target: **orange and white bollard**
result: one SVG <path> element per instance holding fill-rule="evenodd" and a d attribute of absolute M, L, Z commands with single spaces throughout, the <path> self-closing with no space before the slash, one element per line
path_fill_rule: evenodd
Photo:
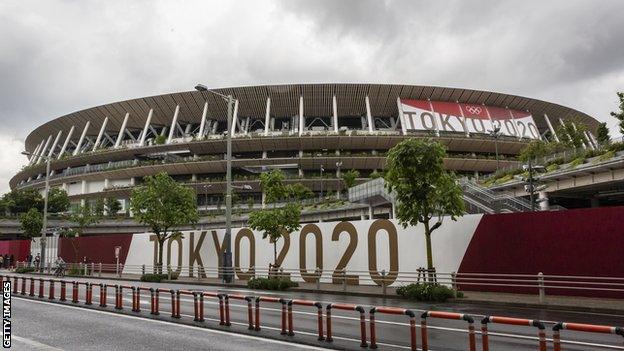
<path fill-rule="evenodd" d="M 59 301 L 66 301 L 66 282 L 63 280 L 61 280 L 60 286 L 60 296 Z M 32 289 L 32 286 L 31 287 Z"/>
<path fill-rule="evenodd" d="M 72 303 L 78 303 L 78 283 L 77 281 L 73 281 L 72 284 Z"/>
<path fill-rule="evenodd" d="M 368 347 L 366 335 L 366 326 L 365 311 L 363 307 L 357 305 L 347 304 L 339 304 L 329 303 L 326 308 L 326 317 L 327 333 L 326 342 L 333 342 L 332 332 L 331 315 L 331 309 L 337 309 L 349 311 L 355 311 L 359 312 L 360 316 L 360 323 L 361 347 Z"/>
<path fill-rule="evenodd" d="M 39 278 L 39 292 L 38 297 L 40 298 L 44 298 L 44 280 L 43 278 Z"/>
<path fill-rule="evenodd" d="M 35 292 L 34 294 L 35 288 L 35 279 L 31 277 L 30 279 L 30 283 L 29 296 L 35 296 Z"/>
<path fill-rule="evenodd" d="M 55 281 L 52 279 L 50 279 L 49 282 L 49 295 L 48 299 L 51 300 L 55 299 Z"/>

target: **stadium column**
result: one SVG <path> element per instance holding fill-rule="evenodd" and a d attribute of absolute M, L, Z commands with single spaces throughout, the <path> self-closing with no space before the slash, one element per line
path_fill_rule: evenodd
<path fill-rule="evenodd" d="M 553 136 L 556 142 L 558 142 L 560 141 L 556 133 L 554 128 L 553 127 L 549 118 L 546 114 L 544 114 L 544 118 L 547 124 L 549 129 Z"/>
<path fill-rule="evenodd" d="M 145 141 L 153 115 L 153 109 L 150 108 L 141 136 L 139 144 L 139 146 L 144 146 Z"/>
<path fill-rule="evenodd" d="M 584 135 L 586 140 L 587 140 L 588 144 L 592 149 L 596 149 L 597 147 L 597 146 L 594 142 L 592 138 L 589 136 L 588 131 L 584 131 Z"/>
<path fill-rule="evenodd" d="M 400 97 L 397 97 L 397 105 L 400 123 L 401 123 L 402 134 L 405 135 L 407 134 L 407 127 L 406 127 L 404 115 L 401 102 Z"/>
<path fill-rule="evenodd" d="M 47 157 L 52 157 L 52 155 L 57 146 L 59 141 L 62 134 L 62 130 L 59 130 L 55 139 L 48 153 Z"/>
<path fill-rule="evenodd" d="M 304 107 L 303 102 L 303 97 L 301 94 L 299 101 L 299 136 L 302 136 L 303 131 L 305 127 Z"/>
<path fill-rule="evenodd" d="M 339 128 L 338 121 L 338 116 L 337 99 L 335 95 L 333 95 L 332 105 L 333 117 L 333 122 L 334 132 L 338 132 Z"/>
<path fill-rule="evenodd" d="M 207 100 L 204 104 L 202 115 L 201 119 L 199 132 L 197 137 L 199 138 L 197 139 L 202 139 L 204 136 L 204 132 L 207 114 L 208 104 Z"/>
<path fill-rule="evenodd" d="M 66 150 L 72 136 L 74 132 L 76 126 L 72 125 L 65 140 L 59 153 L 57 157 L 57 159 L 60 159 L 62 157 Z"/>
<path fill-rule="evenodd" d="M 591 149 L 591 145 L 586 143 L 586 139 L 585 141 L 584 138 L 581 138 L 582 145 L 585 150 L 589 145 Z M 579 132 L 578 131 L 576 124 L 573 122 L 571 122 L 574 130 L 575 132 Z"/>
<path fill-rule="evenodd" d="M 35 150 L 31 156 L 30 160 L 29 161 L 29 165 L 31 165 L 37 161 L 38 159 L 39 153 L 45 142 L 45 139 L 43 139 L 38 145 L 35 149 Z"/>
<path fill-rule="evenodd" d="M 126 113 L 124 119 L 120 128 L 119 135 L 118 133 L 117 139 L 115 143 L 114 148 L 118 148 L 121 144 L 129 116 L 129 113 Z"/>
<path fill-rule="evenodd" d="M 50 134 L 46 141 L 43 148 L 40 153 L 38 159 L 36 163 L 37 164 L 41 163 L 42 160 L 43 162 L 44 156 L 51 141 L 52 137 Z"/>
<path fill-rule="evenodd" d="M 236 126 L 238 122 L 238 114 L 239 100 L 237 99 L 235 99 L 234 109 L 233 114 L 231 126 L 231 131 L 230 131 L 232 138 L 235 134 Z"/>
<path fill-rule="evenodd" d="M 270 111 L 271 101 L 270 97 L 267 97 L 266 104 L 265 116 L 264 131 L 264 135 L 267 136 L 269 135 L 270 127 Z M 262 158 L 265 159 L 267 158 L 267 152 L 265 149 L 262 154 Z M 264 199 L 265 195 L 263 191 L 263 207 L 264 205 Z"/>
<path fill-rule="evenodd" d="M 367 117 L 368 131 L 372 133 L 374 129 L 373 121 L 371 112 L 370 101 L 368 96 L 365 97 L 366 113 Z"/>
<path fill-rule="evenodd" d="M 73 153 L 74 156 L 78 155 L 80 153 L 80 149 L 85 138 L 87 132 L 90 125 L 90 121 L 87 121 L 84 128 L 77 145 Z"/>
<path fill-rule="evenodd" d="M 108 121 L 108 117 L 105 117 L 95 142 L 93 146 L 92 151 L 95 151 L 100 143 L 106 127 Z"/>
<path fill-rule="evenodd" d="M 595 137 L 592 133 L 591 131 L 587 131 L 587 132 L 589 136 L 592 140 L 594 145 L 597 147 L 599 146 L 599 145 Z"/>
<path fill-rule="evenodd" d="M 179 104 L 178 106 L 177 104 L 174 113 L 174 114 L 169 132 L 168 138 L 166 143 L 169 144 L 170 144 L 173 138 L 175 131 L 178 117 L 180 108 Z"/>

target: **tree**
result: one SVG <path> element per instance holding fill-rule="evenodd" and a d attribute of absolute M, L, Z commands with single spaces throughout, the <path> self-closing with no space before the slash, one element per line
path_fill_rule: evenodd
<path fill-rule="evenodd" d="M 52 213 L 56 213 L 65 212 L 69 209 L 70 201 L 68 195 L 66 191 L 60 188 L 50 188 L 48 196 L 48 212 Z"/>
<path fill-rule="evenodd" d="M 597 142 L 602 146 L 610 144 L 611 138 L 609 134 L 609 130 L 607 126 L 606 122 L 601 122 L 603 123 L 600 123 L 598 128 L 597 131 Z"/>
<path fill-rule="evenodd" d="M 21 229 L 23 232 L 23 236 L 31 241 L 35 237 L 41 236 L 41 232 L 43 227 L 43 217 L 41 213 L 35 208 L 31 208 L 27 213 L 20 215 L 20 221 Z"/>
<path fill-rule="evenodd" d="M 347 190 L 355 185 L 357 179 L 360 175 L 359 171 L 353 169 L 342 173 L 342 179 L 344 183 Z"/>
<path fill-rule="evenodd" d="M 568 147 L 577 149 L 583 147 L 584 139 L 584 133 L 586 129 L 585 125 L 581 123 L 575 123 L 571 121 L 567 121 L 560 125 L 557 130 L 557 134 L 561 142 Z"/>
<path fill-rule="evenodd" d="M 288 196 L 301 196 L 312 192 L 300 183 L 293 185 L 287 186 L 283 184 L 284 176 L 280 170 L 273 170 L 269 172 L 261 174 L 261 186 L 266 196 L 266 204 L 273 204 L 272 208 L 266 208 L 259 211 L 252 212 L 249 216 L 248 224 L 250 228 L 263 232 L 263 239 L 269 238 L 269 240 L 274 246 L 274 267 L 277 266 L 277 242 L 284 234 L 288 234 L 300 228 L 301 206 L 299 202 L 291 202 L 280 208 L 276 207 L 276 203 Z"/>
<path fill-rule="evenodd" d="M 5 201 L 7 201 L 9 205 L 9 209 L 12 213 L 16 214 L 28 212 L 31 208 L 35 208 L 42 212 L 44 203 L 43 198 L 39 191 L 33 188 L 28 188 L 26 189 L 16 189 L 5 195 Z"/>
<path fill-rule="evenodd" d="M 619 122 L 618 124 L 620 133 L 624 135 L 624 92 L 618 92 L 615 94 L 617 94 L 619 101 L 619 111 L 617 112 L 611 112 L 610 115 L 616 118 Z"/>
<path fill-rule="evenodd" d="M 78 254 L 79 246 L 78 238 L 84 235 L 84 232 L 87 227 L 99 222 L 102 216 L 99 214 L 88 205 L 82 205 L 70 214 L 69 220 L 77 225 L 72 228 L 65 228 L 60 231 L 60 236 L 69 239 L 71 245 L 74 251 L 74 262 L 78 262 L 79 260 Z"/>
<path fill-rule="evenodd" d="M 519 160 L 526 162 L 530 159 L 533 160 L 537 158 L 547 156 L 550 152 L 549 144 L 541 140 L 533 140 L 523 148 L 520 152 L 519 156 Z"/>
<path fill-rule="evenodd" d="M 277 266 L 277 242 L 284 234 L 288 234 L 300 228 L 301 205 L 297 203 L 287 203 L 284 207 L 278 208 L 263 209 L 259 211 L 252 212 L 249 217 L 248 223 L 250 228 L 263 232 L 263 239 L 269 238 L 274 247 L 274 267 Z"/>
<path fill-rule="evenodd" d="M 115 216 L 122 208 L 120 201 L 115 198 L 111 197 L 105 199 L 105 206 L 108 216 Z"/>
<path fill-rule="evenodd" d="M 196 197 L 194 190 L 174 181 L 170 176 L 162 172 L 152 176 L 145 177 L 143 185 L 134 189 L 131 196 L 131 208 L 137 221 L 150 227 L 155 235 L 158 246 L 157 273 L 162 273 L 163 255 L 163 248 L 165 241 L 171 238 L 180 237 L 181 233 L 174 228 L 184 225 L 195 224 L 198 220 Z"/>
<path fill-rule="evenodd" d="M 401 142 L 390 150 L 388 154 L 388 165 L 385 179 L 388 190 L 394 193 L 397 201 L 397 217 L 402 227 L 414 226 L 421 222 L 424 226 L 426 246 L 427 262 L 430 280 L 433 280 L 433 263 L 431 237 L 432 232 L 442 225 L 443 216 L 448 215 L 453 221 L 465 212 L 462 189 L 458 184 L 454 174 L 445 170 L 443 160 L 446 154 L 446 150 L 442 144 L 431 140 L 420 140 L 412 138 Z M 434 224 L 429 223 L 433 217 L 437 217 Z"/>
<path fill-rule="evenodd" d="M 105 212 L 105 203 L 103 198 L 98 198 L 95 203 L 93 210 L 93 213 L 99 217 L 103 217 Z"/>
<path fill-rule="evenodd" d="M 311 198 L 315 195 L 314 194 L 309 188 L 304 185 L 300 183 L 296 183 L 289 185 L 285 188 L 288 194 L 287 196 L 296 200 L 302 200 Z"/>

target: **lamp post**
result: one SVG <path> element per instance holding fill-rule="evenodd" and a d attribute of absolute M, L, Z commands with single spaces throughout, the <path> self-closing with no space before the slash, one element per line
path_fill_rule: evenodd
<path fill-rule="evenodd" d="M 490 130 L 489 133 L 494 139 L 495 148 L 496 160 L 496 167 L 497 173 L 499 170 L 499 161 L 498 148 L 497 141 L 500 136 L 502 133 L 500 132 L 501 128 L 500 125 L 493 127 L 493 130 Z"/>
<path fill-rule="evenodd" d="M 232 95 L 225 95 L 209 90 L 205 85 L 199 84 L 194 88 L 201 92 L 209 92 L 220 97 L 226 101 L 227 101 L 227 120 L 226 143 L 226 192 L 225 196 L 226 204 L 226 224 L 224 241 L 223 274 L 223 281 L 230 284 L 233 280 L 231 240 L 232 192 L 232 188 L 231 155 L 232 151 L 231 140 L 231 124 L 232 126 L 234 100 Z"/>
<path fill-rule="evenodd" d="M 320 166 L 320 201 L 323 201 L 323 174 L 324 168 L 322 164 Z"/>
<path fill-rule="evenodd" d="M 48 201 L 49 187 L 49 183 L 50 165 L 51 157 L 41 155 L 46 161 L 45 187 L 44 190 L 44 204 L 42 225 L 42 229 L 40 241 L 41 248 L 40 259 L 40 270 L 42 273 L 45 266 L 45 254 L 46 242 L 47 220 Z M 26 155 L 30 155 L 32 158 L 36 156 L 32 153 L 27 151 L 23 151 L 22 154 Z"/>

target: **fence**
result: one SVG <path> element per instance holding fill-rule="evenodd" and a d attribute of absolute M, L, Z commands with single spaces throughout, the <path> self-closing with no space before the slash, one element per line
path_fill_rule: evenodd
<path fill-rule="evenodd" d="M 292 304 L 318 307 L 318 345 L 326 345 L 333 342 L 332 331 L 332 318 L 341 318 L 345 321 L 354 318 L 332 315 L 333 310 L 351 311 L 359 314 L 357 325 L 350 325 L 352 333 L 360 336 L 359 341 L 361 347 L 377 348 L 378 343 L 376 338 L 375 323 L 381 323 L 375 320 L 375 314 L 404 315 L 409 317 L 409 334 L 396 341 L 411 346 L 400 346 L 416 350 L 417 329 L 414 311 L 396 307 L 374 306 L 369 310 L 370 345 L 366 333 L 365 307 L 357 305 L 338 303 L 330 303 L 325 306 L 326 325 L 324 338 L 323 331 L 322 307 L 318 302 L 305 300 L 289 300 L 279 297 L 253 296 L 245 296 L 233 294 L 220 294 L 214 291 L 179 290 L 155 289 L 151 287 L 120 285 L 115 285 L 115 304 L 114 308 L 106 304 L 106 285 L 102 283 L 48 279 L 28 277 L 31 291 L 27 298 L 44 300 L 68 304 L 81 304 L 90 308 L 123 311 L 123 291 L 130 291 L 132 296 L 132 309 L 128 313 L 147 316 L 158 314 L 159 303 L 157 291 L 171 293 L 171 318 L 197 324 L 215 323 L 224 328 L 232 329 L 237 327 L 230 320 L 230 307 L 227 301 L 232 298 L 247 302 L 248 329 L 253 333 L 280 333 L 282 338 L 288 338 L 294 341 L 296 333 L 292 332 L 293 319 Z M 421 315 L 422 319 L 420 329 L 422 350 L 428 350 L 431 342 L 440 338 L 429 339 L 428 329 L 444 329 L 427 325 L 427 319 L 455 320 L 467 323 L 468 344 L 466 349 L 476 350 L 478 333 L 474 328 L 474 316 L 445 311 L 424 311 Z M 504 324 L 518 326 L 536 327 L 538 331 L 539 350 L 546 350 L 548 341 L 544 323 L 539 321 L 497 316 L 487 316 L 482 321 L 481 344 L 486 351 L 489 347 L 487 324 Z M 561 322 L 556 322 L 553 328 L 553 346 L 557 351 L 562 349 L 561 343 L 584 343 L 581 341 L 566 341 L 560 339 L 560 330 L 624 335 L 623 329 L 619 327 Z M 258 305 L 260 301 L 280 304 L 281 328 L 261 328 L 260 317 L 262 310 Z M 26 296 L 27 279 L 22 276 L 7 275 L 0 275 L 0 282 L 11 281 L 14 285 L 12 294 Z M 204 318 L 204 295 L 219 299 L 218 313 L 219 318 Z M 180 300 L 182 296 L 192 297 L 193 315 L 182 313 Z M 100 287 L 100 304 L 92 304 L 92 291 L 93 285 Z M 64 287 L 71 283 L 73 290 L 71 301 L 64 301 Z M 142 297 L 148 297 L 151 308 L 149 312 L 142 312 L 140 308 Z M 59 283 L 61 287 L 61 296 L 56 301 L 55 287 Z M 527 337 L 509 333 L 496 335 L 500 337 Z M 614 345 L 597 345 L 612 349 L 624 349 Z M 252 301 L 256 301 L 255 317 L 253 312 Z M 344 341 L 353 342 L 355 339 L 340 337 Z M 78 287 L 82 284 L 85 288 L 80 295 Z M 140 291 L 150 291 L 149 295 L 141 295 Z M 153 318 L 168 319 L 167 315 Z M 309 313 L 300 312 L 298 316 L 304 316 Z M 21 294 L 18 286 L 21 281 Z M 36 295 L 34 287 L 38 286 Z M 36 279 L 40 284 L 34 284 Z M 271 309 L 265 309 L 266 314 Z"/>

